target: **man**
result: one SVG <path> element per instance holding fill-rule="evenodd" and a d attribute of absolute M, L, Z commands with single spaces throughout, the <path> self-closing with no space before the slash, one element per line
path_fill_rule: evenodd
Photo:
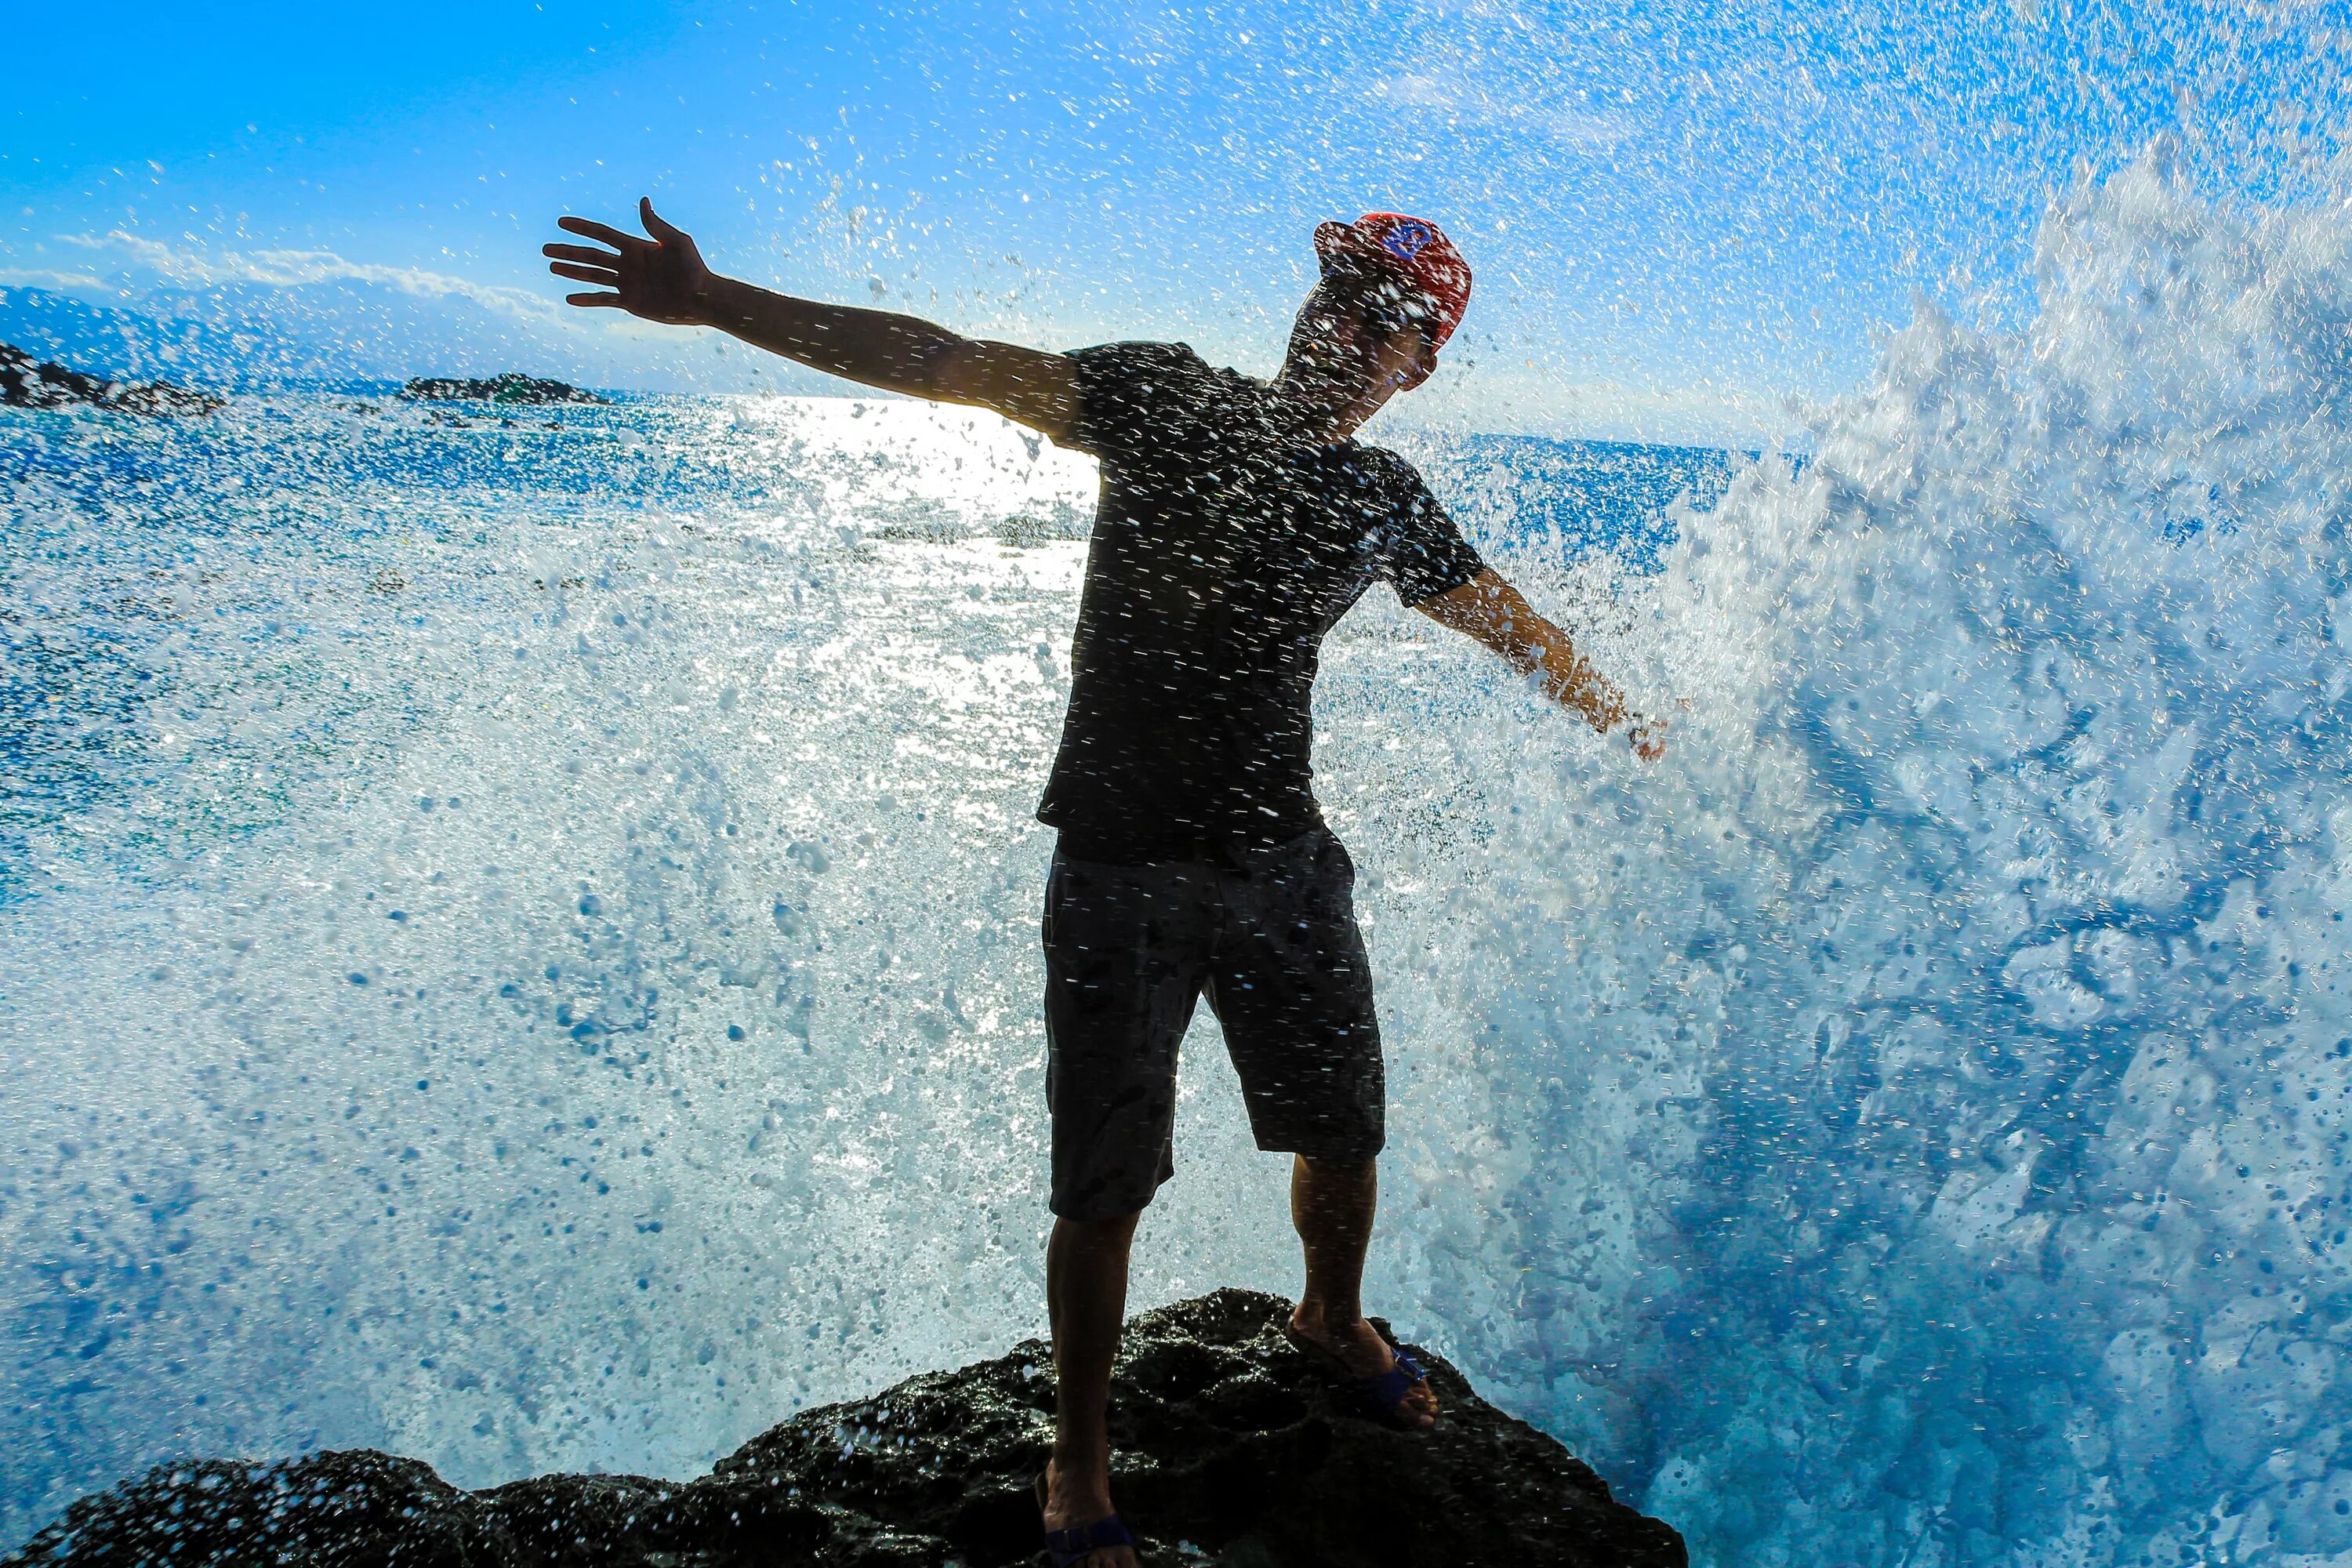
<path fill-rule="evenodd" d="M 1468 301 L 1470 269 L 1435 225 L 1390 213 L 1316 229 L 1321 276 L 1298 314 L 1282 370 L 1270 384 L 1209 368 L 1184 344 L 1117 343 L 1062 355 L 966 337 L 903 315 L 782 297 L 709 272 L 688 237 L 643 204 L 644 238 L 568 216 L 560 226 L 596 245 L 549 244 L 552 273 L 598 288 L 568 302 L 719 330 L 788 358 L 878 389 L 986 407 L 1101 460 L 1102 488 L 1073 647 L 1073 683 L 1063 740 L 1038 816 L 1060 831 L 1044 912 L 1052 1173 L 1048 1289 L 1058 1388 L 1056 1443 L 1039 1494 L 1057 1563 L 1136 1568 L 1131 1543 L 1112 1508 L 1105 1415 L 1137 1216 L 1171 1171 L 1176 1048 L 1202 992 L 1221 1021 L 1260 1148 L 1294 1153 L 1290 1202 L 1306 1266 L 1291 1337 L 1330 1364 L 1369 1412 L 1401 1427 L 1428 1427 L 1438 1413 L 1425 1379 L 1366 1321 L 1358 1291 L 1376 1206 L 1376 1156 L 1384 1141 L 1382 1063 L 1365 950 L 1351 911 L 1352 863 L 1322 821 L 1311 791 L 1309 698 L 1321 639 L 1376 577 L 1389 580 L 1403 603 L 1489 646 L 1601 732 L 1629 722 L 1635 753 L 1654 762 L 1664 730 L 1628 713 L 1622 695 L 1477 556 L 1402 458 L 1349 438 L 1393 395 L 1426 381 Z"/>

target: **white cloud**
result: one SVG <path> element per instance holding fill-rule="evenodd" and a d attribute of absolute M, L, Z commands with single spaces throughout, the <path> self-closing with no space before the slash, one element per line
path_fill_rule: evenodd
<path fill-rule="evenodd" d="M 1530 135 L 1577 147 L 1603 151 L 1633 137 L 1637 128 L 1630 118 L 1614 112 L 1597 112 L 1572 104 L 1496 95 L 1474 83 L 1465 85 L 1455 78 L 1420 74 L 1400 74 L 1374 83 L 1371 95 L 1379 101 L 1402 109 L 1441 112 L 1454 121 L 1515 134 Z"/>
<path fill-rule="evenodd" d="M 1431 76 L 1408 74 L 1389 78 L 1376 84 L 1373 89 L 1374 96 L 1395 104 L 1449 109 L 1454 106 L 1457 96 L 1447 84 Z"/>
<path fill-rule="evenodd" d="M 819 385 L 814 374 L 727 346 L 713 334 L 654 325 L 612 310 L 581 310 L 522 288 L 489 285 L 422 268 L 357 261 L 331 250 L 282 246 L 226 247 L 188 234 L 165 239 L 121 229 L 56 236 L 33 247 L 0 247 L 1 279 L 127 313 L 99 332 L 86 320 L 13 300 L 18 336 L 43 338 L 62 359 L 79 352 L 93 361 L 211 375 L 226 383 L 278 377 L 395 380 L 421 374 L 487 374 L 513 369 L 598 386 L 719 391 Z"/>
<path fill-rule="evenodd" d="M 47 289 L 59 292 L 104 291 L 110 287 L 106 280 L 93 274 L 38 268 L 0 268 L 0 287 L 16 287 Z"/>
<path fill-rule="evenodd" d="M 58 236 L 60 243 L 125 258 L 131 268 L 183 287 L 212 287 L 240 282 L 287 289 L 331 282 L 366 282 L 424 299 L 462 299 L 503 313 L 541 321 L 559 314 L 551 302 L 522 289 L 482 284 L 425 269 L 352 261 L 331 251 L 268 248 L 247 252 L 214 248 L 178 247 L 119 229 L 102 235 Z"/>

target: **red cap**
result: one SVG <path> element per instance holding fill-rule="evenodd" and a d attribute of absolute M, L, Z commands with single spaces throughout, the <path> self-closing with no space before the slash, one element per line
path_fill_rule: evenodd
<path fill-rule="evenodd" d="M 1466 309 L 1473 281 L 1470 268 L 1452 241 L 1432 222 L 1399 213 L 1370 213 L 1349 225 L 1328 220 L 1316 228 L 1313 243 L 1327 272 L 1336 264 L 1369 265 L 1401 279 L 1426 303 L 1431 314 L 1425 324 L 1433 348 L 1443 346 L 1457 327 Z"/>

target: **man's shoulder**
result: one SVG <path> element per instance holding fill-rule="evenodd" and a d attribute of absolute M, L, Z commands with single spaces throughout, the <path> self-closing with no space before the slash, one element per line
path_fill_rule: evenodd
<path fill-rule="evenodd" d="M 1230 369 L 1213 369 L 1188 343 L 1122 341 L 1069 352 L 1076 366 L 1080 421 L 1076 432 L 1080 448 L 1102 454 L 1117 451 L 1157 454 L 1155 460 L 1170 460 L 1185 452 L 1213 447 L 1234 433 L 1260 429 L 1265 424 L 1268 385 Z"/>
<path fill-rule="evenodd" d="M 1160 442 L 1195 424 L 1220 397 L 1219 375 L 1189 345 L 1181 342 L 1118 342 L 1071 351 L 1067 356 L 1076 365 L 1081 420 L 1081 444 L 1090 450 L 1132 447 L 1139 441 Z"/>
<path fill-rule="evenodd" d="M 1339 469 L 1360 486 L 1407 498 L 1424 492 L 1427 488 L 1418 468 L 1410 460 L 1389 448 L 1364 444 L 1351 439 L 1334 448 Z"/>
<path fill-rule="evenodd" d="M 1181 342 L 1119 341 L 1068 351 L 1066 356 L 1076 362 L 1091 379 L 1102 380 L 1151 374 L 1188 378 L 1216 374 L 1190 345 Z"/>
<path fill-rule="evenodd" d="M 1203 396 L 1262 398 L 1271 395 L 1270 384 L 1229 367 L 1213 367 L 1189 344 L 1182 342 L 1122 341 L 1069 351 L 1065 355 L 1079 364 L 1082 383 L 1143 381 L 1194 392 Z"/>

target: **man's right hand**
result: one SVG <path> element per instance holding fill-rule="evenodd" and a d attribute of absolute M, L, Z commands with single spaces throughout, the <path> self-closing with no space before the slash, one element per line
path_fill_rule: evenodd
<path fill-rule="evenodd" d="M 551 244 L 542 247 L 555 276 L 599 286 L 603 291 L 571 293 L 566 301 L 577 307 L 624 309 L 641 318 L 669 324 L 714 327 L 757 347 L 865 385 L 916 397 L 982 406 L 1065 442 L 1076 417 L 1076 365 L 1068 357 L 1005 343 L 971 339 L 912 316 L 796 299 L 716 275 L 705 265 L 691 237 L 661 219 L 646 199 L 639 215 L 649 237 L 641 238 L 590 220 L 564 216 L 558 226 L 599 245 Z"/>
<path fill-rule="evenodd" d="M 650 238 L 636 237 L 601 223 L 568 216 L 557 219 L 559 227 L 607 247 L 551 243 L 542 247 L 552 274 L 568 279 L 597 285 L 606 291 L 567 294 L 567 304 L 589 308 L 619 308 L 646 320 L 677 325 L 705 324 L 709 320 L 706 297 L 713 277 L 690 237 L 658 217 L 648 198 L 641 198 L 640 219 Z"/>

